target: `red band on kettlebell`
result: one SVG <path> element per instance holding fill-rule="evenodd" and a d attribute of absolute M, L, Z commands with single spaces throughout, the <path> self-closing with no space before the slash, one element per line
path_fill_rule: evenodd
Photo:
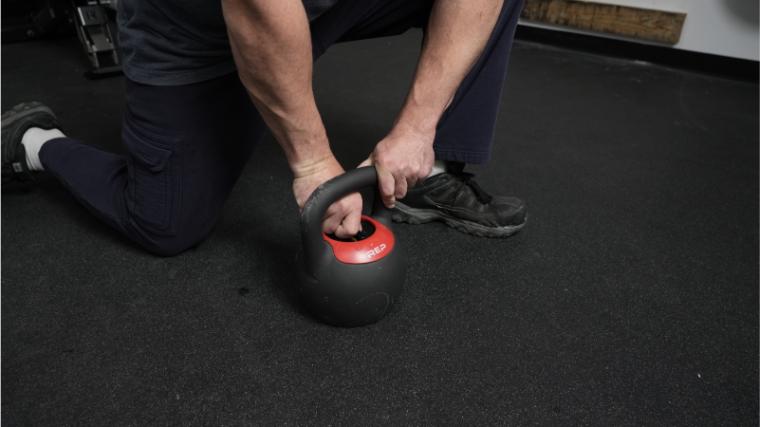
<path fill-rule="evenodd" d="M 368 216 L 362 215 L 362 221 L 370 222 L 375 228 L 374 233 L 365 239 L 357 241 L 342 241 L 336 240 L 323 233 L 323 238 L 332 248 L 335 256 L 340 262 L 348 264 L 365 264 L 375 262 L 390 254 L 395 244 L 395 236 L 386 226 L 379 222 Z"/>

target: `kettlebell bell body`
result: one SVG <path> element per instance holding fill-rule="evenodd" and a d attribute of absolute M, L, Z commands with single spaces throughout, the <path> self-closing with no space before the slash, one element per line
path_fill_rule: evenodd
<path fill-rule="evenodd" d="M 323 216 L 331 204 L 349 194 L 370 186 L 377 188 L 377 175 L 374 167 L 365 167 L 350 171 L 327 182 L 315 190 L 304 206 L 301 216 L 301 232 L 303 244 L 303 251 L 300 257 L 301 267 L 299 290 L 303 305 L 320 321 L 336 326 L 351 327 L 371 324 L 383 318 L 400 296 L 406 276 L 405 256 L 392 231 L 391 215 L 382 203 L 380 196 L 376 194 L 371 216 L 362 215 L 362 232 L 350 239 L 340 239 L 321 232 Z"/>

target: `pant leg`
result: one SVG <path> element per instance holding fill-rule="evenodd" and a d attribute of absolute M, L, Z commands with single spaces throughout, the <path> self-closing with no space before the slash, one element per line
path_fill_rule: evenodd
<path fill-rule="evenodd" d="M 108 153 L 70 138 L 63 138 L 46 143 L 41 150 L 40 158 L 47 171 L 56 176 L 80 202 L 101 219 L 132 240 L 152 252 L 163 255 L 175 254 L 195 245 L 206 237 L 217 220 L 223 205 L 265 127 L 235 73 L 217 79 L 185 86 L 156 87 L 126 81 L 127 110 L 124 118 L 122 136 L 128 155 L 124 157 Z"/>
<path fill-rule="evenodd" d="M 490 159 L 496 121 L 504 82 L 506 77 L 507 67 L 518 19 L 525 0 L 504 0 L 504 4 L 494 29 L 481 55 L 460 85 L 451 104 L 439 121 L 434 148 L 436 153 L 436 159 L 478 164 L 485 163 Z"/>
<path fill-rule="evenodd" d="M 524 0 L 505 0 L 500 15 L 482 54 L 462 81 L 451 104 L 439 122 L 434 146 L 437 159 L 475 163 L 484 163 L 489 160 L 500 99 L 517 22 Z M 434 1 L 427 0 L 342 0 L 312 23 L 312 37 L 315 60 L 333 43 L 399 34 L 413 27 L 425 27 Z"/>

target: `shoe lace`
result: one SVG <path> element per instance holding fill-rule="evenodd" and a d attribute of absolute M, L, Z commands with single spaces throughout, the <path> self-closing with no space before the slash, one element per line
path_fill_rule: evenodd
<path fill-rule="evenodd" d="M 475 195 L 479 202 L 484 204 L 488 204 L 492 201 L 493 197 L 480 187 L 478 183 L 473 179 L 474 175 L 473 174 L 461 171 L 452 171 L 451 174 L 459 178 L 459 180 L 463 183 L 462 188 L 465 186 L 469 187 Z"/>

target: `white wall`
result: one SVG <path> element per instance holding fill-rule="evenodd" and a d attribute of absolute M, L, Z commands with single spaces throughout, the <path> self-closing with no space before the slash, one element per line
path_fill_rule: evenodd
<path fill-rule="evenodd" d="M 681 49 L 754 60 L 758 60 L 760 55 L 758 20 L 759 0 L 593 0 L 594 2 L 646 8 L 651 9 L 687 13 L 680 41 L 675 47 Z M 533 26 L 534 23 L 522 22 Z M 542 27 L 546 25 L 536 25 Z"/>

